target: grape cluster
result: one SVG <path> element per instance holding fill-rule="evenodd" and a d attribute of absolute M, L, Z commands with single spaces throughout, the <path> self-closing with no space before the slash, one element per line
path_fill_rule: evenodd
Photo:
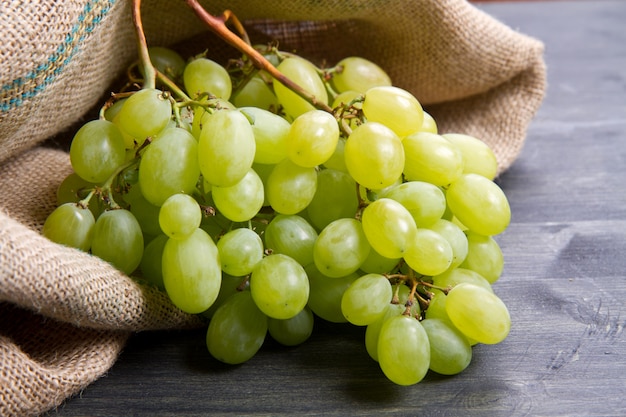
<path fill-rule="evenodd" d="M 269 335 L 283 345 L 298 345 L 310 337 L 315 317 L 332 322 L 365 326 L 365 349 L 392 382 L 407 386 L 421 381 L 429 369 L 440 374 L 457 374 L 469 365 L 474 343 L 495 344 L 506 338 L 510 328 L 509 310 L 491 288 L 502 272 L 503 254 L 493 237 L 506 229 L 511 217 L 506 196 L 494 181 L 498 166 L 492 150 L 479 139 L 462 134 L 439 134 L 436 122 L 410 93 L 393 85 L 389 77 L 378 65 L 359 57 L 347 57 L 331 68 L 321 69 L 298 55 L 259 48 L 277 69 L 316 99 L 311 101 L 251 65 L 244 57 L 225 67 L 201 55 L 187 62 L 171 49 L 150 48 L 150 59 L 159 74 L 157 86 L 118 94 L 102 110 L 100 119 L 88 122 L 74 135 L 69 157 L 74 171 L 58 188 L 58 205 L 45 222 L 43 234 L 53 241 L 93 253 L 125 273 L 161 288 L 180 310 L 209 318 L 206 343 L 212 356 L 231 365 L 251 360 Z"/>

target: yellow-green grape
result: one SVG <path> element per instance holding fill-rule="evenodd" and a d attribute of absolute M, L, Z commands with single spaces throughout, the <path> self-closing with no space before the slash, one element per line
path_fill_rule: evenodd
<path fill-rule="evenodd" d="M 185 61 L 179 53 L 170 48 L 159 46 L 152 46 L 148 48 L 150 60 L 152 64 L 157 70 L 165 75 L 173 81 L 178 81 L 182 76 L 186 65 Z"/>
<path fill-rule="evenodd" d="M 436 121 L 433 117 L 433 116 L 428 113 L 425 111 L 423 112 L 424 116 L 423 122 L 420 131 L 425 132 L 436 134 L 438 133 L 438 127 Z"/>
<path fill-rule="evenodd" d="M 362 110 L 368 122 L 377 122 L 382 124 L 394 131 L 401 138 L 420 130 L 423 123 L 423 110 L 421 105 L 417 99 L 409 92 L 400 88 L 391 86 L 380 86 L 371 88 L 365 92 L 365 98 L 362 105 Z"/>
<path fill-rule="evenodd" d="M 164 247 L 168 240 L 168 236 L 161 234 L 152 239 L 145 247 L 143 255 L 140 264 L 141 277 L 147 281 L 150 284 L 164 291 L 165 289 L 163 282 L 162 265 L 162 256 Z"/>
<path fill-rule="evenodd" d="M 348 322 L 358 326 L 366 326 L 376 321 L 384 315 L 388 304 L 390 303 L 393 295 L 392 291 L 392 287 L 388 279 L 384 276 L 380 274 L 367 274 L 360 277 L 356 280 L 347 288 L 342 297 L 341 306 L 342 313 Z"/>
<path fill-rule="evenodd" d="M 271 207 L 277 212 L 283 214 L 295 214 L 305 210 L 312 200 L 315 194 L 317 186 L 317 173 L 314 167 L 307 168 L 296 165 L 288 158 L 275 165 L 267 180 L 266 195 Z"/>
<path fill-rule="evenodd" d="M 378 361 L 378 342 L 381 328 L 385 321 L 393 317 L 402 315 L 405 309 L 405 306 L 401 304 L 393 304 L 388 304 L 384 314 L 378 320 L 366 326 L 365 341 L 366 350 L 371 358 L 376 361 Z"/>
<path fill-rule="evenodd" d="M 335 323 L 346 323 L 347 321 L 341 309 L 341 305 L 343 294 L 347 289 L 359 276 L 356 272 L 343 277 L 335 278 L 328 277 L 321 273 L 316 267 L 314 263 L 310 263 L 305 269 L 310 282 L 310 289 L 308 305 L 315 315 L 327 321 Z"/>
<path fill-rule="evenodd" d="M 332 84 L 337 92 L 354 91 L 362 93 L 373 87 L 382 86 L 392 86 L 391 80 L 387 73 L 379 66 L 373 62 L 361 57 L 352 56 L 354 57 L 347 57 L 338 62 L 336 66 L 337 70 L 333 75 L 331 79 Z"/>
<path fill-rule="evenodd" d="M 317 232 L 310 223 L 299 215 L 287 215 L 277 214 L 268 225 L 264 233 L 265 247 L 273 253 L 279 253 L 287 255 L 295 260 L 301 265 L 305 267 L 313 262 L 313 250 L 315 242 L 318 236 Z"/>
<path fill-rule="evenodd" d="M 488 281 L 477 272 L 463 268 L 456 268 L 432 277 L 433 284 L 439 287 L 445 288 L 449 287 L 451 288 L 463 282 L 473 284 L 484 288 L 491 292 L 493 292 L 491 285 Z"/>
<path fill-rule="evenodd" d="M 159 222 L 159 215 L 160 207 L 148 202 L 141 191 L 139 183 L 138 185 L 132 186 L 128 192 L 123 196 L 124 200 L 130 207 L 129 209 L 139 223 L 144 235 L 152 236 L 156 236 L 162 233 L 162 232 Z"/>
<path fill-rule="evenodd" d="M 197 106 L 193 107 L 192 115 L 191 132 L 196 139 L 199 139 L 203 127 L 208 124 L 210 119 L 213 114 L 222 110 L 236 110 L 237 108 L 231 103 L 222 99 L 216 98 L 203 101 L 207 107 L 203 106 Z"/>
<path fill-rule="evenodd" d="M 217 210 L 228 219 L 237 222 L 248 221 L 258 214 L 264 203 L 265 195 L 263 184 L 261 178 L 251 167 L 244 177 L 234 185 L 222 187 L 216 185 L 212 187 L 212 195 Z"/>
<path fill-rule="evenodd" d="M 215 313 L 230 297 L 232 295 L 238 292 L 246 290 L 244 278 L 237 276 L 233 276 L 223 273 L 219 293 L 216 299 L 210 308 L 201 313 L 202 317 L 209 319 L 211 319 Z"/>
<path fill-rule="evenodd" d="M 73 171 L 63 179 L 56 192 L 56 202 L 58 206 L 69 202 L 78 202 L 87 196 L 90 190 L 92 190 L 96 184 L 86 181 Z"/>
<path fill-rule="evenodd" d="M 253 358 L 263 344 L 268 330 L 268 319 L 258 308 L 252 299 L 250 291 L 241 291 L 233 294 L 215 311 L 207 329 L 206 340 L 207 347 L 211 355 L 219 361 L 229 364 L 241 364 Z"/>
<path fill-rule="evenodd" d="M 217 246 L 220 257 L 222 270 L 226 273 L 233 276 L 244 276 L 250 274 L 255 266 L 263 259 L 263 244 L 261 239 L 255 231 L 247 228 L 238 228 L 230 231 L 223 235 L 217 242 Z"/>
<path fill-rule="evenodd" d="M 364 262 L 360 265 L 360 270 L 367 273 L 377 273 L 382 274 L 389 273 L 395 269 L 395 268 L 401 260 L 401 258 L 388 258 L 381 255 L 375 250 L 370 250 L 368 255 Z"/>
<path fill-rule="evenodd" d="M 269 84 L 259 75 L 254 75 L 243 87 L 238 93 L 230 99 L 237 108 L 252 107 L 276 113 L 279 108 L 279 103 L 277 98 Z"/>
<path fill-rule="evenodd" d="M 498 280 L 502 273 L 504 266 L 504 259 L 502 251 L 498 243 L 493 237 L 480 235 L 467 230 L 465 233 L 468 240 L 468 254 L 460 267 L 469 269 L 478 273 L 486 279 L 492 284 Z"/>
<path fill-rule="evenodd" d="M 498 296 L 484 288 L 470 283 L 459 283 L 447 294 L 446 311 L 453 325 L 470 339 L 485 344 L 495 344 L 504 340 L 510 332 L 511 320 L 507 307 Z"/>
<path fill-rule="evenodd" d="M 340 137 L 338 141 L 334 152 L 332 156 L 323 164 L 325 168 L 332 169 L 348 173 L 348 170 L 345 161 L 345 148 L 346 138 Z"/>
<path fill-rule="evenodd" d="M 446 193 L 448 206 L 454 215 L 461 223 L 472 231 L 485 236 L 496 235 L 504 231 L 510 223 L 511 211 L 507 198 L 501 188 L 494 182 L 478 174 L 464 174 L 450 185 Z"/>
<path fill-rule="evenodd" d="M 159 224 L 162 231 L 171 238 L 178 239 L 184 239 L 191 235 L 200 225 L 202 218 L 202 213 L 198 202 L 192 197 L 186 194 L 174 194 L 167 199 L 160 208 L 159 215 Z"/>
<path fill-rule="evenodd" d="M 115 171 L 118 167 L 124 163 L 126 156 L 124 140 L 120 131 L 113 123 L 105 120 L 92 120 L 83 125 L 77 132 L 73 138 L 70 148 L 70 160 L 72 167 L 77 174 L 86 181 L 93 183 L 101 183 L 108 179 Z"/>
<path fill-rule="evenodd" d="M 387 378 L 396 384 L 404 386 L 412 385 L 421 381 L 428 371 L 430 363 L 430 346 L 427 334 L 420 322 L 415 318 L 404 315 L 400 315 L 387 319 L 380 329 L 378 345 L 378 359 L 380 367 Z"/>
<path fill-rule="evenodd" d="M 210 184 L 224 187 L 234 185 L 244 177 L 252 166 L 256 149 L 254 133 L 247 118 L 240 112 L 235 110 L 222 110 L 214 113 L 207 124 L 203 126 L 198 143 L 198 160 L 201 173 Z"/>
<path fill-rule="evenodd" d="M 43 235 L 54 242 L 85 251 L 88 251 L 91 245 L 95 221 L 93 214 L 88 208 L 83 208 L 75 203 L 69 202 L 57 207 L 46 219 L 42 231 Z"/>
<path fill-rule="evenodd" d="M 429 276 L 440 274 L 447 270 L 451 263 L 453 254 L 451 246 L 443 236 L 436 232 L 430 229 L 418 228 L 414 238 L 410 241 L 404 254 L 404 259 L 409 266 L 419 274 Z"/>
<path fill-rule="evenodd" d="M 128 210 L 120 209 L 106 211 L 101 214 L 96 221 L 93 232 L 91 247 L 91 253 L 108 262 L 121 271 L 128 275 L 135 271 L 139 265 L 143 256 L 144 242 L 140 226 L 136 219 Z"/>
<path fill-rule="evenodd" d="M 468 251 L 468 241 L 467 237 L 461 228 L 456 224 L 450 221 L 443 219 L 439 219 L 427 228 L 438 233 L 446 239 L 450 245 L 453 254 L 452 261 L 448 270 L 458 267 L 466 258 Z"/>
<path fill-rule="evenodd" d="M 315 242 L 313 254 L 315 264 L 319 271 L 325 275 L 331 277 L 341 277 L 357 271 L 366 259 L 371 249 L 363 230 L 361 222 L 353 218 L 342 218 L 334 221 L 327 225 L 321 232 Z"/>
<path fill-rule="evenodd" d="M 278 163 L 287 157 L 287 138 L 290 128 L 290 124 L 282 117 L 263 109 L 252 107 L 244 107 L 239 109 L 250 121 L 256 144 L 256 148 L 254 158 L 254 163 L 259 164 L 274 164 Z"/>
<path fill-rule="evenodd" d="M 216 299 L 221 285 L 221 267 L 217 247 L 208 234 L 201 229 L 197 230 L 185 239 L 175 239 L 169 238 L 163 250 L 162 264 L 163 282 L 167 293 L 173 304 L 183 311 L 192 314 L 198 314 L 208 309 Z"/>
<path fill-rule="evenodd" d="M 433 371 L 443 375 L 454 375 L 463 371 L 470 364 L 472 357 L 472 349 L 468 340 L 462 333 L 445 321 L 434 318 L 432 319 L 426 319 L 420 322 L 427 333 L 430 346 L 430 369 Z"/>
<path fill-rule="evenodd" d="M 172 116 L 172 106 L 169 99 L 161 90 L 150 88 L 145 88 L 129 96 L 116 117 L 116 122 L 120 129 L 132 137 L 138 139 L 140 144 L 147 138 L 155 136 L 165 129 L 169 122 Z"/>
<path fill-rule="evenodd" d="M 188 63 L 184 70 L 183 76 L 184 86 L 186 91 L 190 97 L 195 98 L 202 94 L 209 94 L 214 97 L 220 98 L 225 100 L 229 100 L 232 90 L 232 83 L 229 75 L 225 68 L 216 62 L 206 58 L 197 58 Z"/>
<path fill-rule="evenodd" d="M 389 258 L 402 258 L 417 233 L 417 228 L 412 216 L 404 206 L 396 201 L 388 198 L 381 198 L 368 205 L 363 211 L 361 220 L 364 232 L 369 242 L 373 249 L 383 256 Z"/>
<path fill-rule="evenodd" d="M 379 197 L 389 198 L 399 202 L 411 213 L 418 227 L 427 227 L 433 224 L 443 216 L 446 208 L 446 200 L 443 191 L 438 187 L 430 183 L 419 181 L 408 181 L 388 187 L 379 193 Z"/>
<path fill-rule="evenodd" d="M 459 149 L 451 142 L 439 135 L 426 132 L 419 132 L 405 137 L 402 143 L 405 153 L 405 158 L 404 175 L 407 180 L 415 180 L 428 182 L 438 186 L 446 186 L 455 181 L 463 174 L 463 158 Z"/>
<path fill-rule="evenodd" d="M 293 56 L 285 59 L 279 64 L 277 68 L 280 72 L 314 97 L 317 102 L 328 103 L 328 96 L 327 91 L 316 67 L 310 62 L 300 57 Z M 280 103 L 284 108 L 286 114 L 293 119 L 306 112 L 315 109 L 313 105 L 282 84 L 278 80 L 274 80 L 274 91 Z"/>
<path fill-rule="evenodd" d="M 313 226 L 321 230 L 333 221 L 341 218 L 354 217 L 359 205 L 356 192 L 356 183 L 348 173 L 332 169 L 324 169 L 317 172 L 317 186 L 315 194 L 313 198 L 307 207 L 306 212 Z"/>
<path fill-rule="evenodd" d="M 348 171 L 356 182 L 369 189 L 381 189 L 391 185 L 399 179 L 405 164 L 405 153 L 400 138 L 391 130 L 380 123 L 368 122 L 354 129 L 346 141 L 344 149 L 345 161 Z"/>
<path fill-rule="evenodd" d="M 309 295 L 309 284 L 307 275 L 303 267 L 291 257 L 283 254 L 272 254 L 267 256 L 254 267 L 250 279 L 250 290 L 254 301 L 261 311 L 269 317 L 279 319 L 288 319 L 294 317 L 306 306 Z"/>
<path fill-rule="evenodd" d="M 498 163 L 493 151 L 486 143 L 475 137 L 463 134 L 449 133 L 441 135 L 454 144 L 460 151 L 462 155 L 464 163 L 463 173 L 473 173 L 481 175 L 491 180 L 496 177 L 498 169 Z"/>
<path fill-rule="evenodd" d="M 446 294 L 438 290 L 433 290 L 429 300 L 428 307 L 425 312 L 426 318 L 435 318 L 440 319 L 446 321 L 450 321 L 445 307 L 447 298 Z"/>
<path fill-rule="evenodd" d="M 333 154 L 336 148 L 339 138 L 339 129 L 337 121 L 330 113 L 320 110 L 312 110 L 301 115 L 296 118 L 291 125 L 287 139 L 287 154 L 291 161 L 298 165 L 305 167 L 313 167 L 325 163 Z"/>
<path fill-rule="evenodd" d="M 303 310 L 295 316 L 289 319 L 282 320 L 271 318 L 268 319 L 268 331 L 272 338 L 282 345 L 289 346 L 295 346 L 303 343 L 312 335 L 314 324 L 314 319 L 313 314 L 309 308 L 305 306 Z"/>

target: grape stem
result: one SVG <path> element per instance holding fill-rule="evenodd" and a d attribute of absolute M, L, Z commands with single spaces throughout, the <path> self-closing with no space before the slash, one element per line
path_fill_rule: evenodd
<path fill-rule="evenodd" d="M 318 109 L 332 113 L 332 108 L 322 101 L 318 101 L 315 97 L 283 74 L 266 59 L 261 53 L 254 49 L 251 45 L 231 31 L 226 25 L 226 21 L 230 19 L 236 22 L 238 22 L 231 11 L 225 11 L 221 17 L 214 16 L 208 12 L 199 4 L 197 0 L 184 0 L 187 4 L 204 23 L 216 34 L 223 40 L 248 57 L 257 68 L 267 71 L 272 77 Z"/>
<path fill-rule="evenodd" d="M 148 49 L 147 42 L 143 28 L 140 9 L 141 9 L 141 0 L 133 0 L 132 5 L 132 18 L 137 38 L 139 56 L 141 63 L 141 67 L 144 77 L 144 88 L 156 88 L 156 71 L 150 59 Z"/>

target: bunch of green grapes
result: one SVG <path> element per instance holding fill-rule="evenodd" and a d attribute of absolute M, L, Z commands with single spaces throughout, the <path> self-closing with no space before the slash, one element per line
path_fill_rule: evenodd
<path fill-rule="evenodd" d="M 494 182 L 498 166 L 492 150 L 479 139 L 461 134 L 439 134 L 437 124 L 410 92 L 393 86 L 385 70 L 363 58 L 347 57 L 331 68 L 321 69 L 302 57 L 271 50 L 264 51 L 280 72 L 306 90 L 315 100 L 307 99 L 244 61 L 228 69 L 203 56 L 186 62 L 172 49 L 152 48 L 149 56 L 161 75 L 158 86 L 120 95 L 97 119 L 87 123 L 76 133 L 69 152 L 74 172 L 58 188 L 58 207 L 47 219 L 42 233 L 53 241 L 93 253 L 125 273 L 163 289 L 177 308 L 209 319 L 206 341 L 209 352 L 218 360 L 235 365 L 253 358 L 268 334 L 282 345 L 300 345 L 312 334 L 314 318 L 365 327 L 366 350 L 390 380 L 403 386 L 420 382 L 429 370 L 446 375 L 459 373 L 470 364 L 473 344 L 497 344 L 507 337 L 511 322 L 507 307 L 491 288 L 502 272 L 503 256 L 494 236 L 504 231 L 510 220 L 510 209 L 503 191 Z"/>

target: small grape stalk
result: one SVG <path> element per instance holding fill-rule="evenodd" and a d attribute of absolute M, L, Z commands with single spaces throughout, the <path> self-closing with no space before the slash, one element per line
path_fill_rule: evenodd
<path fill-rule="evenodd" d="M 411 92 L 395 87 L 383 68 L 361 57 L 346 57 L 330 68 L 320 68 L 303 57 L 268 46 L 252 46 L 239 20 L 229 11 L 216 18 L 193 0 L 184 0 L 207 26 L 243 54 L 225 67 L 203 55 L 186 60 L 172 49 L 147 46 L 141 21 L 140 0 L 134 0 L 132 11 L 138 42 L 139 60 L 128 73 L 141 89 L 117 92 L 103 107 L 98 120 L 89 121 L 75 133 L 69 155 L 74 172 L 59 185 L 58 206 L 47 218 L 42 233 L 52 241 L 94 254 L 130 276 L 165 291 L 173 304 L 186 313 L 203 315 L 208 321 L 206 347 L 216 359 L 232 365 L 248 361 L 259 351 L 267 335 L 288 347 L 305 342 L 312 333 L 314 319 L 365 327 L 365 347 L 389 380 L 399 385 L 417 384 L 430 372 L 452 375 L 465 370 L 472 359 L 472 345 L 501 343 L 512 326 L 508 309 L 492 288 L 503 272 L 503 255 L 494 236 L 506 230 L 511 215 L 507 197 L 494 180 L 498 164 L 492 150 L 480 139 L 458 133 L 439 133 L 437 123 Z M 225 27 L 228 21 L 240 32 L 236 34 Z"/>

